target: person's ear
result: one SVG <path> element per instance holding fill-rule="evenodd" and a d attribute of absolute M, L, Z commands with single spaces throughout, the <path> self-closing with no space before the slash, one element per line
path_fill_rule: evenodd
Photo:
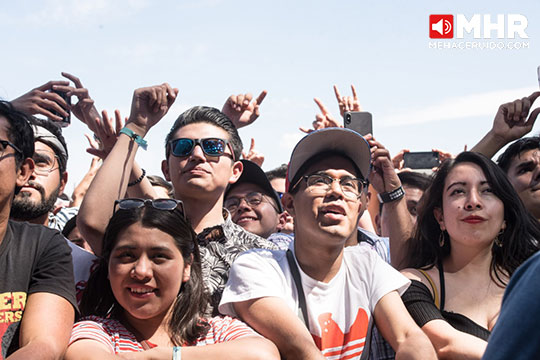
<path fill-rule="evenodd" d="M 360 210 L 359 208 L 360 217 L 368 208 L 369 203 L 371 196 L 371 192 L 367 191 L 366 192 L 362 192 L 360 198 Z"/>
<path fill-rule="evenodd" d="M 17 171 L 16 186 L 17 187 L 21 187 L 25 185 L 34 171 L 35 164 L 32 158 L 25 158 Z"/>
<path fill-rule="evenodd" d="M 286 211 L 284 211 L 278 215 L 278 223 L 276 227 L 276 229 L 279 233 L 282 229 L 283 230 L 287 223 L 287 219 L 288 215 Z"/>
<path fill-rule="evenodd" d="M 241 161 L 237 161 L 233 164 L 232 169 L 232 171 L 231 176 L 229 180 L 229 184 L 234 184 L 240 177 L 243 171 L 243 164 Z"/>
<path fill-rule="evenodd" d="M 185 263 L 183 272 L 182 281 L 184 283 L 188 281 L 189 281 L 191 274 L 191 265 L 193 261 L 193 255 L 191 255 L 191 260 L 189 263 Z"/>
<path fill-rule="evenodd" d="M 68 173 L 66 170 L 61 176 L 60 181 L 59 194 L 62 194 L 67 183 L 68 179 Z"/>
<path fill-rule="evenodd" d="M 447 230 L 446 229 L 444 222 L 444 218 L 443 213 L 441 208 L 436 207 L 433 211 L 433 214 L 437 222 L 439 223 L 441 231 Z"/>
<path fill-rule="evenodd" d="M 294 200 L 294 199 L 293 195 L 287 192 L 285 193 L 284 193 L 281 199 L 282 205 L 284 210 L 286 210 L 291 216 L 295 217 Z"/>
<path fill-rule="evenodd" d="M 168 159 L 164 159 L 166 160 L 162 160 L 161 165 L 161 169 L 164 176 L 167 181 L 171 181 L 170 176 L 169 170 Z"/>
<path fill-rule="evenodd" d="M 375 217 L 375 228 L 377 235 L 381 236 L 381 218 L 380 214 L 376 214 Z"/>

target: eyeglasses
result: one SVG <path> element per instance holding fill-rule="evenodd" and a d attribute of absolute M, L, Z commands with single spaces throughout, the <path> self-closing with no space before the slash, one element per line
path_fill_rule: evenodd
<path fill-rule="evenodd" d="M 0 156 L 4 156 L 4 153 L 8 146 L 12 147 L 16 152 L 22 155 L 23 154 L 21 150 L 15 145 L 9 141 L 7 140 L 0 140 L 0 147 L 1 145 L 0 152 Z"/>
<path fill-rule="evenodd" d="M 150 206 L 156 209 L 166 211 L 172 211 L 179 207 L 184 218 L 186 218 L 184 209 L 183 202 L 179 200 L 166 198 L 154 199 L 127 198 L 126 198 L 125 199 L 115 200 L 114 210 L 116 213 L 116 206 L 120 210 L 129 210 L 141 208 L 145 206 Z"/>
<path fill-rule="evenodd" d="M 278 209 L 273 205 L 270 201 L 266 200 L 263 194 L 259 192 L 252 192 L 243 197 L 230 197 L 226 199 L 224 203 L 224 207 L 232 213 L 235 213 L 238 209 L 242 200 L 245 200 L 250 207 L 255 208 L 259 206 L 263 202 L 267 202 L 279 213 Z"/>
<path fill-rule="evenodd" d="M 192 138 L 180 138 L 169 141 L 173 155 L 179 157 L 191 155 L 196 145 L 200 146 L 202 150 L 206 155 L 215 157 L 224 155 L 229 157 L 234 160 L 234 153 L 228 141 L 224 139 L 216 138 L 190 139 Z M 232 155 L 225 153 L 227 145 L 231 150 Z"/>
<path fill-rule="evenodd" d="M 341 190 L 346 198 L 357 199 L 367 184 L 365 180 L 357 178 L 345 177 L 339 179 L 333 178 L 325 174 L 313 174 L 303 176 L 298 180 L 292 188 L 293 191 L 303 179 L 307 184 L 307 189 L 312 193 L 316 195 L 324 195 L 331 189 L 333 181 L 339 181 Z"/>
<path fill-rule="evenodd" d="M 58 161 L 54 161 L 59 157 L 56 155 L 51 155 L 50 153 L 41 151 L 35 151 L 32 158 L 35 164 L 34 173 L 45 176 L 55 170 L 59 168 Z"/>

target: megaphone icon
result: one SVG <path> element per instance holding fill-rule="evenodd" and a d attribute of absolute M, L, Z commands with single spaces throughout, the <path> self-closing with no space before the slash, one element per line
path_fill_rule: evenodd
<path fill-rule="evenodd" d="M 449 21 L 445 19 L 441 19 L 436 23 L 432 24 L 432 31 L 437 31 L 439 34 L 444 35 L 448 34 L 452 29 L 452 25 Z M 443 30 L 443 26 L 444 24 L 444 28 Z"/>

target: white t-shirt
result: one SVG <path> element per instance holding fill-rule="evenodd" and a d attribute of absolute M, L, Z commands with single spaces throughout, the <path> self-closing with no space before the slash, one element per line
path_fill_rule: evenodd
<path fill-rule="evenodd" d="M 366 344 L 366 337 L 370 332 L 373 319 L 372 314 L 376 305 L 381 298 L 392 291 L 397 290 L 400 295 L 408 288 L 410 281 L 389 265 L 374 251 L 366 247 L 352 246 L 344 249 L 343 263 L 335 277 L 327 284 L 311 278 L 298 266 L 306 299 L 310 331 L 319 349 L 327 359 L 359 359 Z M 296 314 L 299 306 L 296 288 L 286 256 L 286 251 L 255 249 L 246 252 L 236 259 L 231 268 L 228 281 L 219 308 L 220 313 L 228 315 L 237 316 L 231 303 L 264 297 L 277 297 L 283 299 Z M 294 244 L 290 248 L 294 253 Z"/>

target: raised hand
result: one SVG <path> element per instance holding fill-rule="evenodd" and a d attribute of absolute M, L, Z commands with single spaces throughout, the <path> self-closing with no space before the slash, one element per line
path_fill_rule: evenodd
<path fill-rule="evenodd" d="M 133 96 L 131 108 L 131 112 L 128 123 L 137 127 L 139 131 L 137 132 L 140 136 L 144 136 L 152 126 L 154 126 L 168 111 L 176 99 L 179 90 L 175 88 L 173 89 L 168 83 L 163 83 L 165 84 L 148 87 L 136 89 Z"/>
<path fill-rule="evenodd" d="M 500 106 L 494 120 L 492 130 L 491 130 L 494 134 L 508 142 L 515 140 L 525 135 L 531 131 L 535 121 L 540 113 L 540 107 L 530 112 L 532 105 L 540 95 L 540 91 L 537 91 L 526 97 L 504 104 Z"/>
<path fill-rule="evenodd" d="M 39 114 L 43 115 L 52 120 L 57 121 L 61 121 L 63 117 L 69 116 L 68 115 L 69 106 L 61 96 L 53 92 L 52 91 L 54 86 L 65 86 L 69 85 L 69 81 L 50 81 L 11 101 L 12 106 L 20 111 L 33 115 Z M 60 116 L 53 114 L 54 111 L 62 116 Z"/>
<path fill-rule="evenodd" d="M 72 81 L 75 87 L 67 85 L 53 85 L 53 90 L 64 92 L 69 96 L 76 96 L 79 102 L 71 105 L 70 109 L 77 118 L 88 126 L 91 131 L 95 132 L 96 126 L 94 122 L 95 119 L 101 117 L 94 105 L 94 101 L 90 96 L 88 91 L 82 84 L 79 78 L 71 74 L 62 71 L 61 75 Z"/>
<path fill-rule="evenodd" d="M 442 163 L 446 160 L 449 159 L 455 158 L 455 154 L 454 156 L 453 154 L 439 149 L 433 148 L 432 151 L 438 153 L 439 155 L 439 162 Z M 466 150 L 467 149 L 463 150 L 466 151 Z"/>
<path fill-rule="evenodd" d="M 260 106 L 267 94 L 267 90 L 263 90 L 259 96 L 254 101 L 251 93 L 235 95 L 231 95 L 226 101 L 222 108 L 222 112 L 227 115 L 238 129 L 254 122 L 260 115 Z"/>
<path fill-rule="evenodd" d="M 96 129 L 95 134 L 99 140 L 99 143 L 87 135 L 86 136 L 91 146 L 87 150 L 87 152 L 102 159 L 105 159 L 115 144 L 123 125 L 122 118 L 119 110 L 115 110 L 115 116 L 114 127 L 112 118 L 109 118 L 107 111 L 103 110 L 102 113 L 102 121 L 98 118 L 95 119 Z M 125 118 L 124 124 L 127 120 Z"/>
<path fill-rule="evenodd" d="M 394 168 L 398 170 L 402 170 L 404 167 L 404 154 L 410 152 L 410 150 L 408 149 L 403 149 L 395 155 L 392 159 L 392 161 Z"/>
<path fill-rule="evenodd" d="M 248 153 L 246 154 L 243 150 L 242 155 L 242 157 L 247 160 L 249 160 L 255 163 L 261 168 L 265 158 L 263 154 L 258 153 L 255 149 L 255 142 L 253 138 L 251 140 L 251 145 Z"/>
<path fill-rule="evenodd" d="M 325 128 L 332 127 L 344 127 L 338 123 L 328 109 L 322 102 L 319 98 L 314 98 L 315 103 L 317 104 L 321 112 L 321 113 L 316 115 L 316 119 L 312 123 L 313 129 L 309 129 L 301 127 L 299 129 L 303 132 L 308 133 Z"/>
<path fill-rule="evenodd" d="M 372 135 L 368 135 L 365 137 L 369 144 L 371 149 L 372 163 L 372 170 L 369 176 L 369 180 L 376 192 L 381 193 L 392 191 L 401 186 L 401 182 L 398 177 L 388 150 L 379 142 L 374 139 Z"/>
<path fill-rule="evenodd" d="M 343 117 L 345 112 L 361 111 L 361 107 L 359 103 L 357 93 L 354 85 L 351 85 L 351 88 L 353 96 L 341 96 L 341 95 L 336 85 L 334 85 L 334 90 L 340 111 L 341 116 Z"/>
<path fill-rule="evenodd" d="M 471 150 L 477 152 L 481 153 L 489 158 L 493 157 L 499 150 L 512 141 L 525 135 L 531 131 L 535 121 L 540 113 L 540 108 L 537 108 L 528 114 L 535 100 L 540 96 L 540 92 L 535 92 L 527 97 L 522 98 L 509 103 L 502 104 L 499 108 L 493 122 L 493 126 L 488 132 Z"/>

